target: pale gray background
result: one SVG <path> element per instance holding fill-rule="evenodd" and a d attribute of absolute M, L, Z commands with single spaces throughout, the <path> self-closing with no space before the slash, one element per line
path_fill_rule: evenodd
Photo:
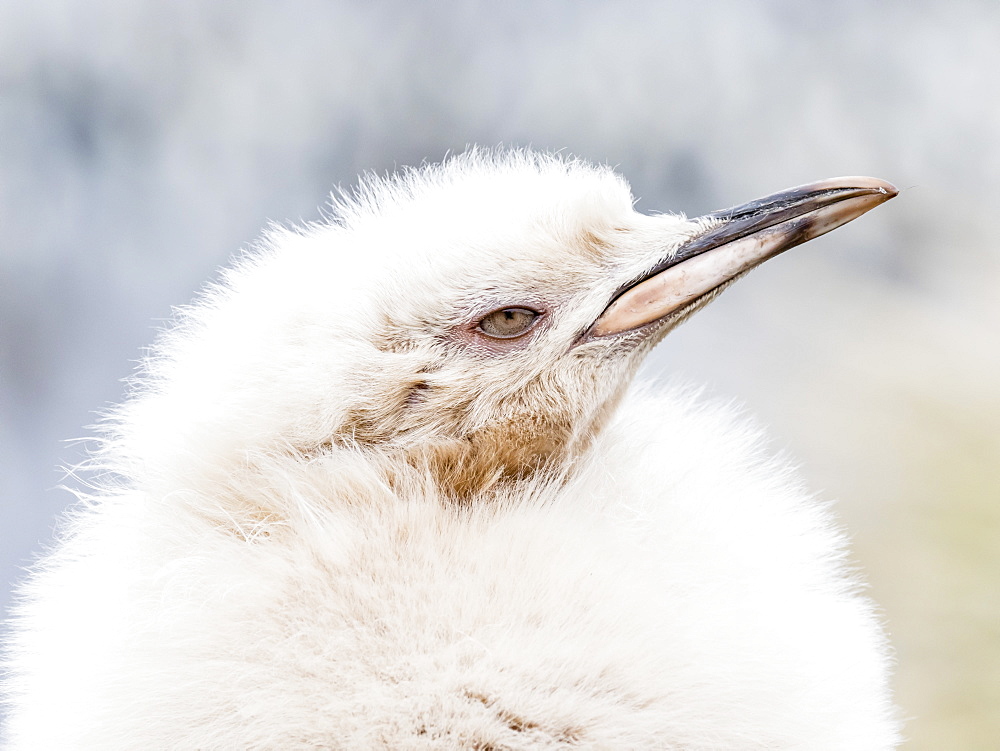
<path fill-rule="evenodd" d="M 708 384 L 709 393 L 736 398 L 772 427 L 776 447 L 797 456 L 809 481 L 837 505 L 899 650 L 898 688 L 914 749 L 993 749 L 1000 734 L 1000 253 L 996 218 L 1000 197 L 1000 6 L 995 0 L 624 2 L 213 2 L 191 0 L 0 0 L 0 562 L 5 583 L 46 543 L 56 515 L 70 500 L 56 467 L 82 458 L 72 439 L 123 393 L 122 381 L 157 327 L 268 220 L 314 220 L 332 185 L 350 185 L 360 170 L 386 171 L 479 143 L 562 149 L 617 166 L 630 179 L 642 209 L 706 212 L 806 181 L 843 174 L 873 174 L 902 187 L 899 198 L 851 225 L 766 265 L 669 338 L 651 360 L 649 372 Z"/>

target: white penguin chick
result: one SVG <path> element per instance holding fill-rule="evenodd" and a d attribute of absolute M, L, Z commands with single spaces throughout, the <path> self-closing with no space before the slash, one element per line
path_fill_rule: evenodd
<path fill-rule="evenodd" d="M 625 181 L 607 168 L 536 153 L 471 151 L 442 163 L 364 182 L 354 196 L 338 199 L 330 219 L 295 230 L 273 228 L 159 340 L 126 402 L 109 421 L 97 461 L 99 490 L 81 500 L 58 544 L 23 584 L 6 662 L 7 740 L 11 749 L 450 749 L 883 750 L 895 747 L 898 727 L 887 685 L 887 647 L 873 610 L 844 564 L 845 539 L 785 464 L 761 453 L 758 434 L 717 406 L 695 406 L 687 396 L 629 386 L 640 361 L 667 332 L 738 277 L 779 252 L 843 224 L 897 194 L 890 184 L 871 178 L 840 178 L 811 184 L 700 218 L 638 214 Z"/>

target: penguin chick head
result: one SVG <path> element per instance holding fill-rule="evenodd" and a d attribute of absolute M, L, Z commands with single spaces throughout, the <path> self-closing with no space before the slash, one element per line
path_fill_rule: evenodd
<path fill-rule="evenodd" d="M 386 179 L 368 177 L 354 195 L 338 199 L 328 220 L 296 230 L 274 228 L 164 338 L 148 364 L 146 381 L 120 414 L 115 444 L 130 473 L 176 474 L 185 462 L 224 477 L 226 467 L 252 465 L 255 457 L 289 451 L 302 457 L 346 448 L 430 474 L 446 494 L 465 499 L 495 485 L 565 468 L 601 427 L 644 355 L 673 327 L 758 263 L 860 215 L 895 194 L 893 186 L 871 178 L 840 178 L 804 186 L 692 220 L 679 215 L 637 213 L 627 184 L 610 169 L 552 155 L 474 151 Z"/>

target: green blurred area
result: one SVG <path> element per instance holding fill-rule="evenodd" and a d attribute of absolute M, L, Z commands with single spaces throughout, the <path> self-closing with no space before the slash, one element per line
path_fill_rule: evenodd
<path fill-rule="evenodd" d="M 832 285 L 822 304 L 833 316 L 840 295 L 852 295 L 862 303 L 850 314 L 840 316 L 846 332 L 823 342 L 816 354 L 800 348 L 810 362 L 794 394 L 781 400 L 779 425 L 803 461 L 807 477 L 828 496 L 840 499 L 837 509 L 853 540 L 853 554 L 871 585 L 870 593 L 879 604 L 897 654 L 896 691 L 907 725 L 908 749 L 992 749 L 1000 736 L 1000 392 L 1000 359 L 993 320 L 949 320 L 954 311 L 936 309 L 935 302 L 920 294 L 892 294 L 861 278 L 846 278 Z M 858 287 L 872 288 L 859 296 Z"/>
<path fill-rule="evenodd" d="M 945 379 L 893 386 L 894 398 L 883 401 L 884 418 L 895 428 L 887 437 L 899 446 L 903 467 L 898 473 L 902 478 L 878 526 L 857 537 L 857 556 L 863 561 L 872 585 L 872 594 L 883 606 L 898 655 L 897 690 L 900 704 L 913 719 L 909 728 L 913 748 L 995 748 L 1000 734 L 1000 470 L 1000 401 L 995 393 L 988 399 L 972 399 L 960 388 L 963 373 L 944 373 Z M 885 498 L 871 497 L 870 503 L 886 502 Z"/>

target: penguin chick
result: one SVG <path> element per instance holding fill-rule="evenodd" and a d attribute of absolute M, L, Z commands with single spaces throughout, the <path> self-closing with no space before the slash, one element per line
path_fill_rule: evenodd
<path fill-rule="evenodd" d="M 630 384 L 641 360 L 670 330 L 759 263 L 859 216 L 897 193 L 890 184 L 870 178 L 840 178 L 807 185 L 695 219 L 636 213 L 626 182 L 607 168 L 537 153 L 471 151 L 443 163 L 363 181 L 354 195 L 337 198 L 329 219 L 298 229 L 273 228 L 158 341 L 126 402 L 108 420 L 96 461 L 98 490 L 76 508 L 59 543 L 24 583 L 6 659 L 7 739 L 12 749 L 596 749 L 880 751 L 896 747 L 898 729 L 887 685 L 887 647 L 873 609 L 844 565 L 845 540 L 785 464 L 761 452 L 759 433 L 718 406 L 698 405 L 691 395 Z"/>

